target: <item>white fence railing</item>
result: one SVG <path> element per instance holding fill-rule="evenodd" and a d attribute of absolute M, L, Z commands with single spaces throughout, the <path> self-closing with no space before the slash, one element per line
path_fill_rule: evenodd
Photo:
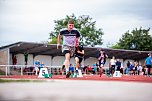
<path fill-rule="evenodd" d="M 31 69 L 29 68 L 33 69 L 36 67 L 33 65 L 0 65 L 0 69 L 1 71 L 5 71 L 6 76 L 11 74 L 11 72 L 15 72 L 17 74 L 23 75 L 24 74 L 24 70 L 27 69 Z M 60 66 L 44 66 L 48 68 L 48 71 L 49 69 L 51 73 L 51 68 L 54 69 L 52 68 L 57 68 L 58 69 L 62 67 Z M 30 71 L 31 72 L 34 70 Z M 25 72 L 26 72 L 26 71 L 25 70 Z M 27 70 L 27 72 L 28 72 L 28 71 Z"/>
<path fill-rule="evenodd" d="M 22 75 L 20 76 L 25 75 L 30 75 L 35 74 L 35 68 L 34 70 L 35 66 L 33 65 L 0 65 L 0 70 L 4 71 L 6 76 L 11 75 Z M 60 75 L 65 74 L 65 68 L 64 71 L 61 72 L 61 66 L 46 66 L 44 67 L 48 68 L 48 72 L 53 74 L 56 75 Z M 87 69 L 83 66 L 81 66 L 81 69 L 83 74 L 87 74 L 92 73 L 99 74 L 99 69 L 95 71 L 94 71 L 93 67 L 92 70 Z M 102 68 L 105 69 L 107 68 Z"/>

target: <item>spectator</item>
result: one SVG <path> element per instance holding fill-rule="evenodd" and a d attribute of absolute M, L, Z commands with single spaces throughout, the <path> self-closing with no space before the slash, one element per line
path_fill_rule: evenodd
<path fill-rule="evenodd" d="M 35 63 L 35 69 L 34 70 L 36 71 L 35 75 L 38 75 L 39 72 L 40 62 L 37 58 L 36 60 Z"/>
<path fill-rule="evenodd" d="M 130 72 L 130 61 L 127 62 L 126 74 L 129 74 Z"/>
<path fill-rule="evenodd" d="M 150 74 L 151 70 L 152 66 L 151 68 L 152 62 L 152 53 L 149 53 L 147 58 L 146 59 L 144 64 L 146 65 L 147 71 L 147 76 L 149 76 L 150 78 L 151 72 Z"/>
<path fill-rule="evenodd" d="M 130 75 L 133 75 L 133 71 L 134 65 L 131 61 L 130 64 L 130 73 L 129 71 Z"/>
<path fill-rule="evenodd" d="M 16 65 L 17 64 L 17 60 L 16 55 L 12 55 L 13 65 Z"/>
<path fill-rule="evenodd" d="M 139 65 L 139 64 L 136 60 L 134 63 L 133 74 L 136 75 L 138 74 L 137 69 Z"/>
<path fill-rule="evenodd" d="M 137 67 L 138 75 L 143 75 L 142 70 L 142 68 L 143 70 L 142 65 L 140 65 Z"/>
<path fill-rule="evenodd" d="M 73 65 L 71 63 L 69 67 L 69 72 L 72 74 L 74 74 L 74 69 L 75 69 Z"/>
<path fill-rule="evenodd" d="M 40 70 L 40 69 L 45 67 L 44 62 L 41 62 L 39 70 Z"/>
<path fill-rule="evenodd" d="M 96 61 L 93 65 L 93 68 L 94 74 L 97 74 L 97 63 Z"/>
<path fill-rule="evenodd" d="M 84 74 L 87 74 L 88 66 L 84 66 L 83 70 Z"/>
<path fill-rule="evenodd" d="M 124 69 L 122 62 L 121 64 L 120 73 L 123 74 L 124 74 L 124 70 L 123 67 Z"/>
<path fill-rule="evenodd" d="M 115 70 L 116 62 L 114 55 L 110 61 L 110 63 L 111 71 L 110 69 L 112 76 Z"/>
<path fill-rule="evenodd" d="M 26 66 L 28 62 L 28 52 L 24 52 L 24 56 L 25 64 Z"/>
<path fill-rule="evenodd" d="M 118 58 L 116 63 L 117 69 L 115 70 L 120 71 L 121 65 L 121 63 L 119 59 Z"/>

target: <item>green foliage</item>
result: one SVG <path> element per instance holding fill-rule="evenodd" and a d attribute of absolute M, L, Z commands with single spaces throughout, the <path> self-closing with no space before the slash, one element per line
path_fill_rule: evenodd
<path fill-rule="evenodd" d="M 146 51 L 151 51 L 152 49 L 152 36 L 149 34 L 150 28 L 148 29 L 141 29 L 143 28 L 137 29 L 137 28 L 133 30 L 132 30 L 130 34 L 129 31 L 128 31 L 122 35 L 122 38 L 120 38 L 118 43 L 117 44 L 112 46 L 112 48 L 121 49 L 137 50 Z"/>
<path fill-rule="evenodd" d="M 56 44 L 57 42 L 57 38 L 55 37 L 53 37 L 51 43 L 52 44 Z"/>
<path fill-rule="evenodd" d="M 102 29 L 99 28 L 98 30 L 95 26 L 96 22 L 91 20 L 93 19 L 91 18 L 87 15 L 83 15 L 78 17 L 78 18 L 73 14 L 69 16 L 67 15 L 65 19 L 55 20 L 54 22 L 55 24 L 54 31 L 52 31 L 48 34 L 50 34 L 50 38 L 49 39 L 53 40 L 50 42 L 51 44 L 56 42 L 57 44 L 57 35 L 59 34 L 60 30 L 67 27 L 68 20 L 72 18 L 74 20 L 75 24 L 75 28 L 76 28 L 80 31 L 81 35 L 81 44 L 85 45 L 86 46 L 91 46 L 100 45 L 104 44 L 102 42 L 102 36 L 103 34 Z"/>

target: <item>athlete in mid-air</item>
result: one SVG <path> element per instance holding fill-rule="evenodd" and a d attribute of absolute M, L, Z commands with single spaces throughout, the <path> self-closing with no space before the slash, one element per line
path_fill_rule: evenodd
<path fill-rule="evenodd" d="M 79 31 L 75 28 L 74 27 L 74 20 L 72 19 L 71 18 L 68 22 L 67 28 L 62 29 L 59 34 L 58 37 L 57 48 L 57 50 L 60 44 L 60 40 L 62 36 L 63 38 L 62 52 L 65 54 L 65 60 L 63 64 L 62 69 L 65 68 L 66 70 L 66 78 L 70 78 L 68 77 L 72 74 L 69 72 L 70 58 L 72 56 L 73 56 L 75 49 L 76 45 L 76 41 L 78 44 L 80 41 L 80 35 Z"/>

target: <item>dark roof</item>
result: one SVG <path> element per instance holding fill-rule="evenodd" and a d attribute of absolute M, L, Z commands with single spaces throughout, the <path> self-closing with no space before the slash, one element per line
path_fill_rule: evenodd
<path fill-rule="evenodd" d="M 19 53 L 24 54 L 26 52 L 30 53 L 28 54 L 33 54 L 34 56 L 39 55 L 49 55 L 54 57 L 55 56 L 61 56 L 65 55 L 61 52 L 61 46 L 58 50 L 56 44 L 45 44 L 41 43 L 25 42 L 18 42 L 16 43 L 15 43 L 5 46 L 0 47 L 0 51 L 1 49 L 10 48 L 10 53 L 19 54 Z M 124 59 L 131 59 L 136 60 L 145 59 L 148 55 L 148 53 L 152 52 L 152 51 L 142 51 L 128 50 L 118 49 L 102 48 L 102 50 L 104 50 L 109 57 L 110 59 L 113 56 L 117 57 L 115 58 Z M 84 47 L 85 52 L 85 56 L 83 57 L 87 58 L 92 57 L 97 57 L 97 56 L 99 52 L 99 49 L 102 47 Z"/>

